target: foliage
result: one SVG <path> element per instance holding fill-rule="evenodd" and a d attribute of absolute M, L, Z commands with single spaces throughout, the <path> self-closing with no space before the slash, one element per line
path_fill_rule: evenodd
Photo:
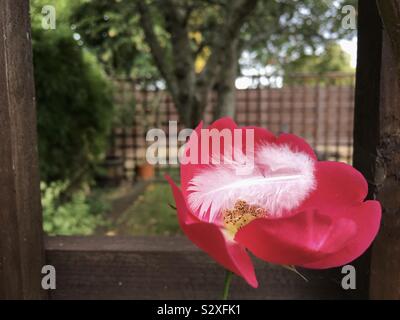
<path fill-rule="evenodd" d="M 320 84 L 326 83 L 333 84 L 349 84 L 353 83 L 352 77 L 333 77 L 329 78 L 327 74 L 351 74 L 355 72 L 350 62 L 350 56 L 341 49 L 340 45 L 333 43 L 327 46 L 322 53 L 318 54 L 304 55 L 298 59 L 284 66 L 284 75 L 288 75 L 284 78 L 284 82 L 287 84 L 291 83 L 302 84 L 306 83 L 311 84 L 318 82 Z M 308 80 L 302 77 L 302 75 L 307 74 L 311 76 Z M 295 76 L 300 75 L 300 78 Z"/>
<path fill-rule="evenodd" d="M 83 188 L 95 170 L 96 165 L 101 158 L 106 146 L 108 133 L 111 125 L 113 113 L 111 94 L 111 88 L 101 66 L 96 60 L 95 56 L 82 47 L 77 36 L 70 27 L 69 20 L 72 9 L 81 3 L 81 0 L 32 0 L 31 5 L 33 52 L 37 106 L 39 154 L 42 184 L 42 200 L 45 231 L 49 234 L 71 235 L 76 234 L 85 235 L 92 234 L 96 228 L 107 222 L 102 214 L 107 208 L 107 204 L 95 193 L 90 193 Z M 56 30 L 43 30 L 41 24 L 43 5 L 53 5 L 56 9 Z"/>
<path fill-rule="evenodd" d="M 150 78 L 154 80 L 160 78 L 157 69 L 154 65 L 147 45 L 144 40 L 144 35 L 140 28 L 138 15 L 136 13 L 132 1 L 119 1 L 98 0 L 94 1 L 86 1 L 82 5 L 75 8 L 73 16 L 71 18 L 71 22 L 76 31 L 81 35 L 85 45 L 89 47 L 94 51 L 100 62 L 104 65 L 107 72 L 115 77 L 124 77 L 138 79 L 143 79 Z M 163 31 L 160 27 L 158 30 Z"/>
<path fill-rule="evenodd" d="M 284 66 L 285 74 L 302 73 L 311 73 L 322 74 L 332 72 L 342 72 L 347 73 L 355 71 L 350 64 L 350 56 L 342 50 L 340 46 L 336 43 L 332 43 L 326 47 L 324 51 L 320 54 L 306 54 L 290 63 Z"/>
<path fill-rule="evenodd" d="M 43 220 L 44 231 L 50 235 L 91 235 L 98 227 L 106 225 L 107 221 L 103 214 L 109 209 L 109 204 L 105 202 L 95 193 L 89 196 L 83 191 L 75 192 L 69 201 L 64 203 L 60 201 L 60 196 L 69 185 L 66 183 L 53 183 L 49 185 L 41 183 L 42 194 Z"/>
<path fill-rule="evenodd" d="M 130 97 L 130 98 L 120 102 L 115 102 L 115 111 L 114 124 L 116 127 L 120 127 L 127 128 L 132 126 L 132 122 L 135 116 L 137 107 L 138 105 L 134 97 Z"/>
<path fill-rule="evenodd" d="M 242 67 L 257 67 L 274 66 L 273 70 L 282 71 L 285 65 L 321 51 L 332 41 L 345 37 L 350 38 L 354 36 L 354 30 L 345 30 L 341 25 L 342 14 L 341 9 L 343 5 L 356 5 L 356 0 L 307 0 L 303 1 L 285 0 L 274 1 L 240 0 L 220 0 L 216 1 L 200 0 L 122 0 L 114 1 L 99 0 L 86 2 L 75 11 L 74 20 L 76 30 L 82 37 L 84 44 L 93 48 L 110 73 L 138 77 L 162 77 L 170 92 L 182 121 L 189 126 L 196 124 L 203 114 L 208 94 L 212 89 L 216 90 L 218 98 L 216 104 L 214 116 L 233 113 L 230 107 L 233 103 L 232 95 L 238 61 L 242 53 L 247 52 L 251 57 L 250 61 L 240 60 Z"/>
<path fill-rule="evenodd" d="M 357 7 L 357 0 L 304 0 L 300 1 L 286 0 L 279 1 L 259 1 L 258 6 L 249 22 L 242 30 L 242 45 L 244 50 L 250 52 L 252 57 L 249 62 L 243 63 L 241 67 L 256 64 L 263 66 L 271 64 L 282 71 L 286 65 L 294 61 L 300 62 L 307 61 L 307 57 L 315 55 L 319 52 L 325 51 L 337 40 L 354 38 L 356 30 L 342 28 L 342 20 L 344 16 L 341 11 L 343 6 L 350 5 Z"/>
<path fill-rule="evenodd" d="M 278 1 L 258 1 L 256 9 L 241 29 L 240 36 L 240 46 L 242 51 L 252 52 L 253 56 L 251 63 L 265 65 L 270 64 L 282 66 L 288 62 L 298 60 L 303 55 L 310 55 L 335 39 L 350 38 L 355 36 L 355 30 L 346 30 L 341 27 L 342 14 L 340 9 L 345 5 L 356 5 L 356 0 L 309 0 L 303 1 L 282 0 Z M 138 13 L 134 5 L 136 1 L 128 0 L 111 1 L 105 0 L 97 0 L 87 1 L 82 5 L 76 7 L 73 17 L 73 21 L 76 26 L 76 31 L 82 35 L 84 43 L 95 50 L 103 63 L 107 64 L 108 70 L 119 72 L 128 73 L 134 68 L 133 76 L 140 77 L 158 76 L 150 55 L 150 51 L 143 32 Z M 225 13 L 231 1 L 227 0 L 212 1 L 200 0 L 181 0 L 172 2 L 180 10 L 186 10 L 188 14 L 188 28 L 193 52 L 196 56 L 195 67 L 198 73 L 203 69 L 210 55 L 211 46 Z M 164 19 L 160 11 L 162 6 L 160 0 L 145 1 L 150 8 L 156 34 L 162 46 L 171 50 L 171 38 Z M 172 59 L 171 53 L 164 59 Z"/>
<path fill-rule="evenodd" d="M 107 81 L 94 57 L 80 47 L 72 37 L 72 33 L 66 29 L 60 28 L 57 32 L 45 31 L 36 28 L 33 33 L 33 46 L 38 117 L 39 148 L 41 176 L 45 182 L 62 181 L 83 175 L 98 161 L 104 151 L 107 136 L 112 120 L 112 105 L 110 88 Z"/>
<path fill-rule="evenodd" d="M 73 183 L 85 180 L 94 172 L 94 167 L 101 157 L 106 145 L 106 140 L 112 121 L 113 112 L 111 95 L 112 89 L 102 69 L 101 65 L 97 63 L 96 58 L 80 45 L 78 39 L 70 26 L 69 20 L 74 8 L 81 4 L 83 0 L 31 0 L 31 11 L 34 67 L 38 117 L 39 151 L 41 175 L 42 180 L 48 183 L 67 180 Z M 56 30 L 44 30 L 41 25 L 42 15 L 42 8 L 46 5 L 53 5 L 56 10 Z"/>

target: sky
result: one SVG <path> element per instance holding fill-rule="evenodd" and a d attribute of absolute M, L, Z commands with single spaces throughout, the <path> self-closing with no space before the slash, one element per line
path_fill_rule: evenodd
<path fill-rule="evenodd" d="M 237 89 L 244 89 L 248 88 L 252 86 L 252 81 L 249 77 L 257 75 L 262 75 L 271 71 L 268 65 L 266 68 L 260 69 L 256 67 L 248 68 L 243 68 L 241 72 L 245 75 L 236 79 L 235 85 Z M 343 51 L 349 54 L 351 58 L 350 62 L 352 67 L 356 69 L 357 59 L 357 38 L 355 37 L 351 40 L 340 40 L 339 43 Z M 268 79 L 261 76 L 260 80 L 262 85 L 268 85 Z M 274 80 L 277 86 L 282 85 L 282 79 L 276 78 Z M 251 60 L 251 56 L 245 53 L 244 54 L 241 59 L 244 60 L 248 59 Z"/>
<path fill-rule="evenodd" d="M 350 55 L 351 57 L 351 64 L 354 69 L 356 67 L 357 57 L 357 39 L 356 37 L 351 40 L 343 40 L 339 41 L 339 43 L 341 46 L 343 51 L 344 51 Z"/>

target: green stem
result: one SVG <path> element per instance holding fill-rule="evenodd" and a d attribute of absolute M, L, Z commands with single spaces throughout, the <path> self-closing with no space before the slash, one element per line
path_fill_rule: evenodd
<path fill-rule="evenodd" d="M 225 279 L 224 288 L 222 299 L 223 300 L 227 300 L 229 295 L 230 286 L 232 278 L 233 273 L 232 272 L 227 270 L 226 273 Z"/>

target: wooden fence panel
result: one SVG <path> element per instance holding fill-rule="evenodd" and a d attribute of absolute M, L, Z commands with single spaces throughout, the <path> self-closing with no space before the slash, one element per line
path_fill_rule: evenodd
<path fill-rule="evenodd" d="M 352 163 L 353 124 L 354 104 L 354 88 L 352 75 L 343 76 L 334 79 L 345 79 L 344 83 L 326 83 L 327 78 L 322 77 L 313 79 L 317 82 L 302 85 L 292 84 L 280 88 L 272 87 L 259 87 L 236 91 L 236 112 L 235 119 L 240 126 L 246 126 L 250 125 L 264 127 L 277 134 L 281 132 L 290 132 L 301 136 L 307 140 L 317 152 L 321 159 L 342 161 Z M 152 128 L 158 128 L 163 130 L 168 134 L 168 121 L 178 121 L 178 115 L 168 93 L 164 91 L 147 91 L 135 89 L 135 85 L 120 80 L 116 85 L 117 91 L 115 97 L 118 106 L 123 107 L 134 104 L 136 110 L 124 128 L 114 128 L 108 157 L 114 158 L 119 157 L 123 165 L 124 178 L 129 180 L 133 178 L 135 165 L 144 162 L 147 144 L 145 140 L 146 132 Z M 216 99 L 215 94 L 210 94 L 205 116 L 205 123 L 209 124 L 212 120 L 212 110 Z M 160 166 L 161 169 L 168 169 L 168 166 Z"/>
<path fill-rule="evenodd" d="M 54 265 L 57 271 L 57 289 L 51 291 L 50 299 L 220 299 L 224 282 L 225 271 L 204 253 L 199 250 L 185 238 L 178 237 L 49 237 L 46 242 L 47 263 Z M 338 299 L 367 298 L 368 288 L 362 283 L 357 281 L 357 290 L 344 290 L 341 286 L 342 275 L 339 269 L 320 271 L 301 270 L 308 279 L 308 283 L 294 273 L 281 267 L 269 265 L 263 262 L 257 261 L 256 270 L 260 285 L 259 289 L 253 289 L 240 278 L 234 276 L 230 299 Z"/>

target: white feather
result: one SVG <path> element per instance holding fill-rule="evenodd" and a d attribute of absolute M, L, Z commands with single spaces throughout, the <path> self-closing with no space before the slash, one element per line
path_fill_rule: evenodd
<path fill-rule="evenodd" d="M 225 158 L 217 165 L 212 165 L 195 175 L 189 184 L 188 190 L 189 192 L 188 201 L 191 208 L 194 212 L 198 212 L 201 219 L 215 220 L 223 210 L 232 208 L 237 200 L 243 200 L 251 205 L 255 205 L 266 209 L 269 215 L 280 216 L 286 211 L 293 209 L 300 204 L 313 189 L 315 184 L 314 171 L 314 161 L 305 153 L 292 151 L 288 146 L 267 145 L 262 147 L 253 154 L 244 156 L 239 150 L 234 150 L 234 160 Z M 247 165 L 247 175 L 239 175 Z"/>

